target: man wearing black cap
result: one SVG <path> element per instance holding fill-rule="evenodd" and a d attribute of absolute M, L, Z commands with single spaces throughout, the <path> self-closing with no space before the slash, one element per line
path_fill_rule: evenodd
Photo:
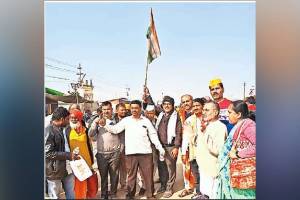
<path fill-rule="evenodd" d="M 173 193 L 172 189 L 175 182 L 176 176 L 176 165 L 178 150 L 181 145 L 182 139 L 181 134 L 182 136 L 182 126 L 180 118 L 178 114 L 174 108 L 174 98 L 167 96 L 163 97 L 162 105 L 163 111 L 159 115 L 156 123 L 156 127 L 158 134 L 159 139 L 162 145 L 165 150 L 165 161 L 158 160 L 158 167 L 159 175 L 161 183 L 161 186 L 157 193 L 161 193 L 164 192 L 163 198 L 167 198 L 171 197 Z"/>

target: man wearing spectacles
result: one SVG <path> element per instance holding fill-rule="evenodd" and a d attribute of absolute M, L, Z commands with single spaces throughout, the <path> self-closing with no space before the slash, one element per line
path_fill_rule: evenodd
<path fill-rule="evenodd" d="M 224 144 L 225 140 L 227 136 L 227 128 L 223 123 L 219 121 L 219 115 L 220 109 L 219 104 L 213 101 L 208 101 L 204 106 L 202 116 L 203 114 L 203 119 L 207 124 L 205 130 L 203 130 L 203 134 L 198 134 L 197 141 L 197 147 L 196 160 L 199 167 L 199 171 L 201 175 L 200 182 L 200 191 L 202 195 L 199 199 L 206 199 L 208 198 L 213 199 L 215 194 L 213 192 L 213 188 L 216 183 L 215 182 L 216 178 L 218 174 L 218 170 L 217 166 L 218 156 Z"/>
<path fill-rule="evenodd" d="M 163 97 L 162 105 L 163 111 L 159 115 L 157 119 L 156 126 L 155 126 L 157 130 L 159 139 L 162 145 L 166 152 L 164 161 L 158 160 L 158 168 L 161 185 L 157 193 L 162 193 L 164 191 L 163 198 L 170 198 L 173 194 L 173 186 L 175 182 L 176 176 L 176 165 L 178 150 L 181 145 L 182 139 L 181 137 L 182 133 L 182 125 L 178 114 L 174 108 L 174 98 L 167 96 Z"/>

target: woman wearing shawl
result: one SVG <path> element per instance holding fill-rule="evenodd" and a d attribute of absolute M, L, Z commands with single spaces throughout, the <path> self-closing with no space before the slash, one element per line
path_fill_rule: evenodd
<path fill-rule="evenodd" d="M 232 188 L 230 184 L 230 158 L 243 158 L 254 157 L 256 153 L 256 123 L 248 118 L 249 112 L 248 108 L 246 103 L 240 100 L 231 103 L 228 108 L 229 122 L 234 125 L 234 126 L 229 135 L 218 158 L 219 166 L 219 174 L 217 182 L 216 195 L 215 199 L 255 199 L 256 193 L 256 189 L 242 189 Z M 235 152 L 231 151 L 232 145 L 236 143 L 238 139 L 236 146 L 237 151 Z M 237 139 L 239 131 L 241 136 Z"/>

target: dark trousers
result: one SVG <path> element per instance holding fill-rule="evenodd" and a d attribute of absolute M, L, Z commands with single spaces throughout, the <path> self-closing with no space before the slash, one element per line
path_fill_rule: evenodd
<path fill-rule="evenodd" d="M 121 187 L 125 187 L 126 185 L 127 174 L 126 169 L 125 153 L 125 151 L 124 149 L 121 153 L 120 158 L 120 182 L 119 180 Z"/>
<path fill-rule="evenodd" d="M 126 155 L 126 167 L 128 176 L 127 179 L 127 196 L 131 198 L 135 197 L 136 187 L 137 171 L 140 170 L 142 178 L 144 179 L 146 194 L 147 198 L 153 197 L 154 186 L 153 179 L 153 162 L 152 153 L 150 154 L 138 154 Z"/>
<path fill-rule="evenodd" d="M 159 176 L 161 183 L 161 187 L 166 188 L 167 191 L 173 190 L 172 189 L 175 182 L 176 176 L 176 164 L 177 158 L 174 159 L 171 154 L 171 151 L 176 147 L 165 147 L 165 160 L 163 161 L 157 160 L 158 164 L 158 168 Z"/>
<path fill-rule="evenodd" d="M 195 181 L 196 192 L 198 194 L 200 194 L 200 177 L 198 165 L 196 161 L 196 159 L 195 159 L 191 161 L 190 160 L 190 164 L 193 176 L 195 177 L 195 178 L 196 183 Z"/>
<path fill-rule="evenodd" d="M 108 194 L 108 172 L 110 176 L 111 190 L 111 194 L 115 194 L 117 193 L 117 189 L 119 176 L 119 171 L 120 155 L 120 151 L 115 151 L 117 152 L 109 153 L 97 153 L 96 155 L 98 168 L 100 173 L 101 181 L 101 196 L 104 196 Z"/>

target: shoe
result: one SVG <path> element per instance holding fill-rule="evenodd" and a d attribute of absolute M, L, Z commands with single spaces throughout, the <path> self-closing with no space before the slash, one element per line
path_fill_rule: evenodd
<path fill-rule="evenodd" d="M 141 188 L 140 189 L 140 190 L 138 194 L 139 196 L 143 196 L 145 194 L 146 190 L 147 189 Z"/>
<path fill-rule="evenodd" d="M 188 195 L 192 194 L 193 191 L 184 189 L 178 196 L 180 197 L 184 197 Z"/>
<path fill-rule="evenodd" d="M 105 195 L 101 195 L 100 199 L 108 200 L 108 195 L 106 193 Z"/>
<path fill-rule="evenodd" d="M 135 199 L 131 196 L 127 194 L 125 198 L 127 200 L 132 200 Z"/>
<path fill-rule="evenodd" d="M 109 198 L 110 196 L 110 199 L 116 199 L 117 198 L 117 194 L 110 194 Z"/>
<path fill-rule="evenodd" d="M 197 200 L 202 198 L 202 194 L 196 194 L 192 196 L 191 199 L 196 200 Z"/>
<path fill-rule="evenodd" d="M 198 193 L 196 193 L 191 196 L 191 199 L 197 199 L 203 194 L 200 192 Z"/>
<path fill-rule="evenodd" d="M 173 192 L 169 190 L 170 191 L 165 191 L 162 197 L 165 198 L 170 198 L 173 194 Z"/>
<path fill-rule="evenodd" d="M 160 187 L 156 192 L 156 194 L 164 193 L 166 190 L 166 188 L 164 187 Z"/>
<path fill-rule="evenodd" d="M 154 196 L 150 197 L 146 197 L 146 199 L 156 200 L 155 199 L 157 198 Z"/>

